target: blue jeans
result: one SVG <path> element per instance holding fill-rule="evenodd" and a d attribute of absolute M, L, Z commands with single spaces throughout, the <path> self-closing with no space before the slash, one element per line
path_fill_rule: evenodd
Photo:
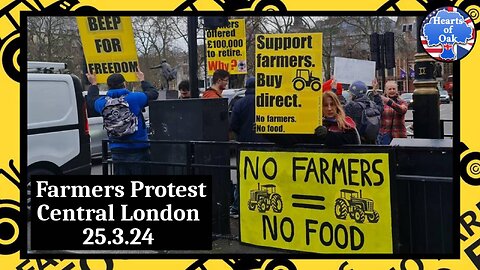
<path fill-rule="evenodd" d="M 114 175 L 150 175 L 150 165 L 143 162 L 151 160 L 150 151 L 147 147 L 143 149 L 131 150 L 120 150 L 118 151 L 112 150 L 112 159 L 114 167 Z"/>
<path fill-rule="evenodd" d="M 392 137 L 390 133 L 385 133 L 383 134 L 379 133 L 377 139 L 377 145 L 389 145 L 392 140 Z"/>

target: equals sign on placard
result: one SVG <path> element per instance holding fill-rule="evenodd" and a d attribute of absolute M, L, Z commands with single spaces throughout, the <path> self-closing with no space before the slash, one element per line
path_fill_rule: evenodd
<path fill-rule="evenodd" d="M 325 210 L 325 206 L 321 203 L 326 199 L 322 196 L 310 195 L 292 194 L 292 199 L 304 200 L 305 202 L 300 203 L 296 202 L 292 203 L 292 207 L 303 208 L 321 210 Z"/>

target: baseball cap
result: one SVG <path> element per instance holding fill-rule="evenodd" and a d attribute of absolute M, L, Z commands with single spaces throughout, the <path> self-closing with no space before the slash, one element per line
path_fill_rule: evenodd
<path fill-rule="evenodd" d="M 368 88 L 366 84 L 364 82 L 360 81 L 355 81 L 350 85 L 349 90 L 351 93 L 357 97 L 360 97 L 367 93 Z"/>
<path fill-rule="evenodd" d="M 125 79 L 122 74 L 114 73 L 115 74 L 111 74 L 107 79 L 107 84 L 109 88 L 113 87 L 117 87 L 118 86 L 124 82 L 125 82 Z"/>

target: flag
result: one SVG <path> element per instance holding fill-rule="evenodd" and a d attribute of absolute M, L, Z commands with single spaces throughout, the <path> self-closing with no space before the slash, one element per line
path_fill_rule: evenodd
<path fill-rule="evenodd" d="M 406 71 L 404 69 L 400 68 L 400 78 L 402 79 L 406 78 Z"/>
<path fill-rule="evenodd" d="M 409 67 L 409 76 L 410 78 L 414 78 L 415 76 L 415 72 L 413 68 Z"/>

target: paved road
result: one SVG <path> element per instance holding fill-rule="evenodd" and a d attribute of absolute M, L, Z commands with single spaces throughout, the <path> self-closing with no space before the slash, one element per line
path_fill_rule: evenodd
<path fill-rule="evenodd" d="M 453 101 L 452 101 L 448 104 L 441 104 L 440 107 L 440 120 L 453 120 Z M 444 134 L 448 135 L 452 135 L 453 131 L 452 122 L 445 122 L 444 125 Z M 406 124 L 407 128 L 407 132 L 409 135 L 413 135 L 413 131 L 411 130 L 412 122 L 407 122 Z M 408 111 L 405 117 L 406 120 L 413 120 L 413 115 L 412 110 L 408 110 Z"/>

